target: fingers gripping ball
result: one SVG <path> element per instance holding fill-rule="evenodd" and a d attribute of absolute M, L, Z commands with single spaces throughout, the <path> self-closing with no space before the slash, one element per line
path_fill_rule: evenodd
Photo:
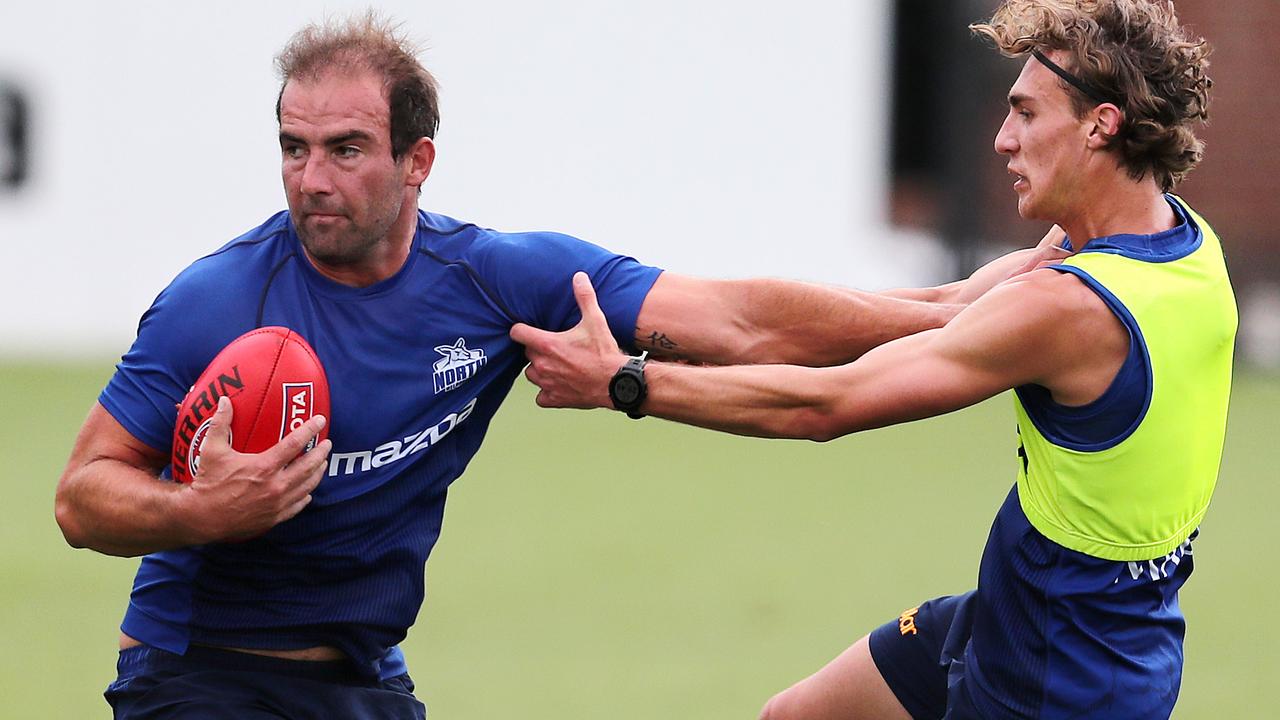
<path fill-rule="evenodd" d="M 172 446 L 172 476 L 177 482 L 190 483 L 198 471 L 201 446 L 221 396 L 231 397 L 233 411 L 230 430 L 232 447 L 241 453 L 263 452 L 316 414 L 330 416 L 329 388 L 324 370 L 315 352 L 301 336 L 288 328 L 271 326 L 253 330 L 232 341 L 215 357 L 190 390 L 179 407 Z M 328 425 L 307 446 L 308 451 L 327 436 Z"/>

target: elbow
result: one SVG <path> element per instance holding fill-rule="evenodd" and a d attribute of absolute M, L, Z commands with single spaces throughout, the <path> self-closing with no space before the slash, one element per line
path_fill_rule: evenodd
<path fill-rule="evenodd" d="M 68 545 L 74 548 L 81 549 L 91 547 L 90 522 L 85 513 L 82 503 L 77 501 L 78 495 L 75 473 L 69 469 L 60 479 L 56 489 L 54 503 L 54 517 Z"/>
<path fill-rule="evenodd" d="M 60 489 L 55 500 L 54 516 L 66 542 L 70 546 L 78 549 L 88 547 L 88 541 L 81 522 L 72 504 Z"/>
<path fill-rule="evenodd" d="M 825 443 L 843 436 L 851 432 L 846 423 L 828 408 L 812 408 L 803 410 L 797 415 L 793 429 L 793 437 L 804 439 L 819 443 Z"/>
<path fill-rule="evenodd" d="M 822 429 L 808 435 L 806 439 L 816 443 L 826 443 L 841 437 L 845 434 L 840 432 L 828 429 Z"/>

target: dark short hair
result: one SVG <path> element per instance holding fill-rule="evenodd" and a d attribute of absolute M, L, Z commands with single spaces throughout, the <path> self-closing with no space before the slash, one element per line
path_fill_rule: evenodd
<path fill-rule="evenodd" d="M 297 32 L 275 59 L 275 65 L 282 82 L 276 105 L 276 118 L 280 121 L 280 101 L 286 84 L 293 79 L 316 80 L 331 72 L 371 72 L 382 78 L 384 95 L 389 105 L 391 153 L 397 161 L 422 137 L 434 138 L 439 125 L 438 93 L 435 80 L 417 59 L 418 48 L 406 38 L 399 25 L 372 11 L 348 19 L 309 24 Z"/>
<path fill-rule="evenodd" d="M 1070 59 L 1067 70 L 1108 97 L 1116 98 L 1123 113 L 1122 127 L 1110 143 L 1131 177 L 1138 181 L 1150 172 L 1164 192 L 1173 189 L 1203 158 L 1203 142 L 1196 137 L 1193 126 L 1208 119 L 1209 91 L 1213 83 L 1207 74 L 1209 47 L 1203 38 L 1191 36 L 1179 22 L 1171 0 L 1005 0 L 988 23 L 970 25 L 971 30 L 992 39 L 999 50 L 1008 57 L 1021 57 L 1033 52 L 1064 51 Z M 1078 118 L 1100 103 L 1060 79 Z"/>

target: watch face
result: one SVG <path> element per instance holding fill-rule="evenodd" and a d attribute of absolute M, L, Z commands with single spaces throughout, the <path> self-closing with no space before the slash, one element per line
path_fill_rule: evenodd
<path fill-rule="evenodd" d="M 612 389 L 615 400 L 620 405 L 627 406 L 637 402 L 640 392 L 640 384 L 635 377 L 628 375 L 623 375 L 616 378 Z"/>

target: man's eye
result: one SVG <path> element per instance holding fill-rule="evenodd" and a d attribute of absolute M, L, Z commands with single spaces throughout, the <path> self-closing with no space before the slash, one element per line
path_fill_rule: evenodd
<path fill-rule="evenodd" d="M 341 146 L 334 152 L 338 157 L 347 158 L 355 157 L 360 153 L 360 149 L 355 146 Z"/>
<path fill-rule="evenodd" d="M 281 149 L 283 154 L 286 158 L 295 159 L 303 157 L 305 153 L 304 149 L 300 146 L 286 146 Z"/>

